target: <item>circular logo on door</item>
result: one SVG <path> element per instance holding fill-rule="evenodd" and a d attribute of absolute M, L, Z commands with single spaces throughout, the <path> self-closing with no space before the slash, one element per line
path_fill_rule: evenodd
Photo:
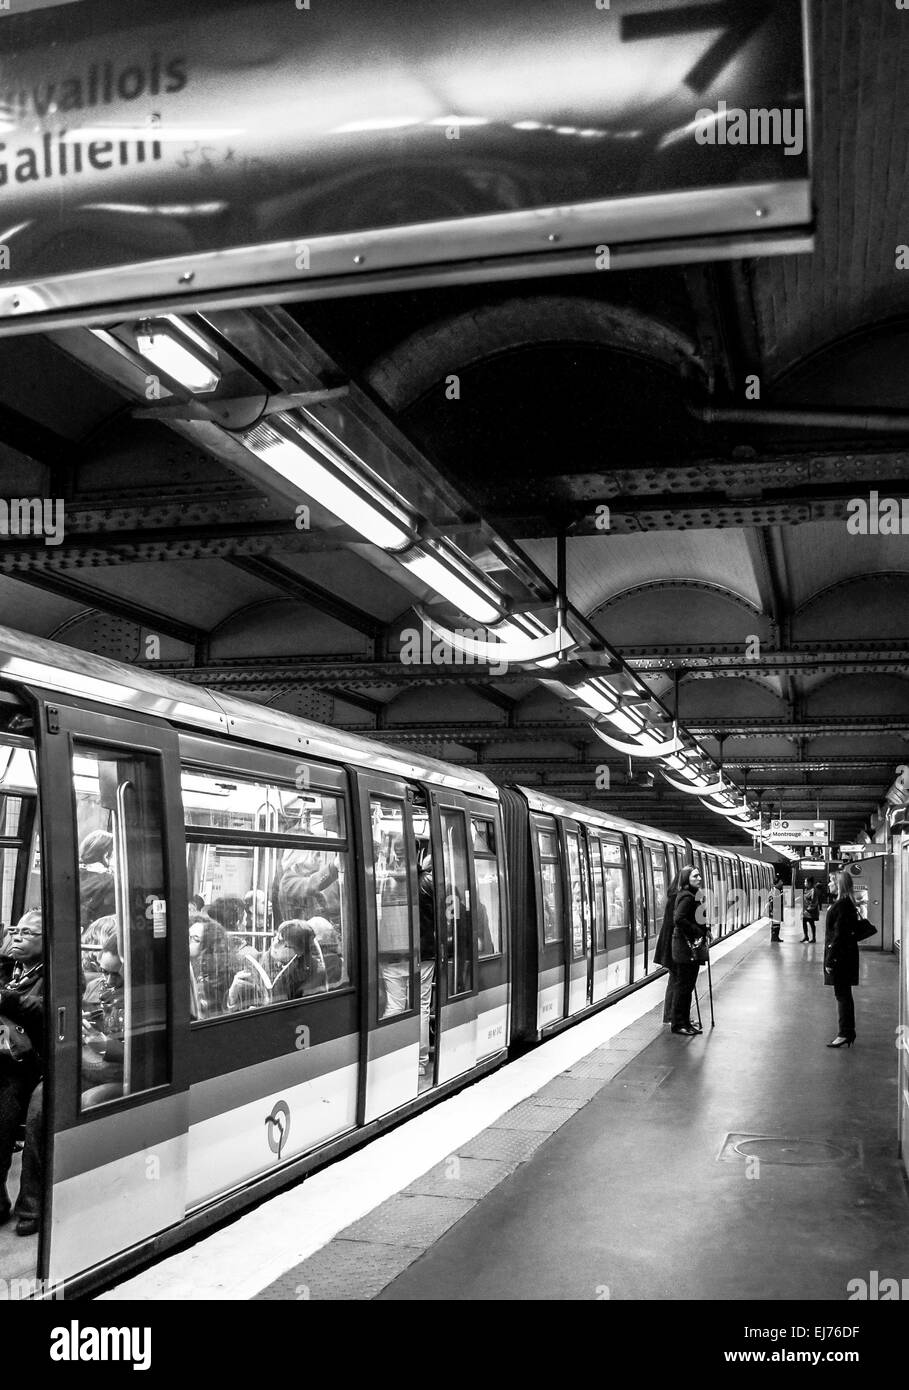
<path fill-rule="evenodd" d="M 269 1148 L 279 1159 L 289 1136 L 291 1120 L 289 1106 L 283 1101 L 278 1101 L 265 1121 L 267 1132 L 267 1137 Z"/>

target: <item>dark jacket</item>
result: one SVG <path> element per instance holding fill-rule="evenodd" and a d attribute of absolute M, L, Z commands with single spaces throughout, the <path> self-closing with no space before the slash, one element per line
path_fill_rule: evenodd
<path fill-rule="evenodd" d="M 700 895 L 688 888 L 683 888 L 676 897 L 673 915 L 674 924 L 673 937 L 673 958 L 676 962 L 687 963 L 690 959 L 691 951 L 708 933 L 707 926 L 697 920 L 700 903 Z"/>
<path fill-rule="evenodd" d="M 820 891 L 816 884 L 810 888 L 805 890 L 803 900 L 803 915 L 810 920 L 817 920 L 819 917 L 820 901 Z"/>
<path fill-rule="evenodd" d="M 855 904 L 850 899 L 838 899 L 829 909 L 826 916 L 824 963 L 826 984 L 839 988 L 859 985 L 859 953 L 855 930 L 859 917 Z"/>
<path fill-rule="evenodd" d="M 656 964 L 668 967 L 672 965 L 672 939 L 674 928 L 674 911 L 677 893 L 670 890 L 667 897 L 661 926 L 654 949 L 654 960 Z"/>
<path fill-rule="evenodd" d="M 81 925 L 83 929 L 100 917 L 115 914 L 115 889 L 113 876 L 109 871 L 98 872 L 82 867 L 79 872 L 79 894 Z"/>

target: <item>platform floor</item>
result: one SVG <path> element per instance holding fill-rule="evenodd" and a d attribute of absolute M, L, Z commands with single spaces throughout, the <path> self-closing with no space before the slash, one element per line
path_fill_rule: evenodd
<path fill-rule="evenodd" d="M 790 931 L 782 946 L 771 946 L 767 927 L 758 925 L 715 949 L 713 971 L 717 1027 L 709 1030 L 705 971 L 700 974 L 705 1035 L 690 1039 L 671 1035 L 660 1023 L 664 982 L 658 981 L 218 1232 L 103 1296 L 117 1298 L 568 1300 L 846 1300 L 851 1279 L 909 1274 L 909 1198 L 895 1147 L 897 960 L 864 950 L 861 985 L 856 992 L 858 1042 L 852 1051 L 825 1049 L 836 1028 L 832 991 L 821 984 L 820 944 L 803 946 Z"/>

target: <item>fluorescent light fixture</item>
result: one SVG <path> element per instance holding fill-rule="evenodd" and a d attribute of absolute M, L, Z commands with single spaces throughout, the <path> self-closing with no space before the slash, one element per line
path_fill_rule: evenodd
<path fill-rule="evenodd" d="M 400 563 L 410 572 L 448 601 L 459 612 L 485 626 L 497 623 L 503 618 L 503 596 L 487 582 L 479 570 L 448 541 L 430 539 L 399 557 Z"/>
<path fill-rule="evenodd" d="M 618 709 L 619 700 L 615 692 L 604 682 L 593 680 L 588 680 L 573 688 L 573 693 L 588 705 L 599 713 L 610 716 Z"/>
<path fill-rule="evenodd" d="M 533 614 L 513 614 L 510 618 L 495 625 L 493 631 L 496 636 L 505 642 L 517 644 L 525 642 L 528 637 L 532 640 L 555 635 L 552 630 Z M 543 668 L 550 669 L 559 666 L 562 659 L 561 655 L 545 658 L 538 658 L 535 663 Z"/>
<path fill-rule="evenodd" d="M 640 717 L 621 711 L 614 711 L 607 714 L 606 719 L 621 731 L 633 736 L 641 734 L 645 731 L 646 723 Z"/>
<path fill-rule="evenodd" d="M 293 429 L 293 438 L 280 433 L 269 424 L 258 425 L 244 437 L 244 445 L 277 474 L 355 529 L 370 542 L 390 552 L 403 550 L 412 544 L 414 532 L 413 519 L 403 507 L 373 484 L 364 471 L 360 473 L 315 436 L 303 437 L 296 422 L 286 417 L 276 417 Z"/>
<path fill-rule="evenodd" d="M 143 320 L 135 329 L 136 347 L 141 356 L 167 376 L 195 394 L 208 393 L 217 387 L 221 378 L 214 351 L 203 339 L 175 316 L 170 315 L 165 318 Z"/>

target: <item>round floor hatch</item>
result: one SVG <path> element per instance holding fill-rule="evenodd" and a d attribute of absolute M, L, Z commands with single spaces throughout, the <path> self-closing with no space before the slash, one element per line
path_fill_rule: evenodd
<path fill-rule="evenodd" d="M 845 1157 L 845 1151 L 832 1143 L 781 1137 L 750 1137 L 739 1140 L 734 1146 L 735 1151 L 744 1157 L 757 1157 L 763 1162 L 774 1164 L 811 1165 L 834 1163 Z"/>

